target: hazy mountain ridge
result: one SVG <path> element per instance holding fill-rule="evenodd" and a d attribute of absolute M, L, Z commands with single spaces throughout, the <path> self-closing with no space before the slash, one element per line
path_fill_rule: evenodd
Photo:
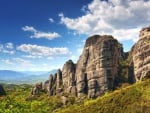
<path fill-rule="evenodd" d="M 20 71 L 4 70 L 0 70 L 0 83 L 7 83 L 11 84 L 9 83 L 18 84 L 25 84 L 23 83 L 29 84 L 33 84 L 40 81 L 44 81 L 48 78 L 50 74 L 52 74 L 56 72 L 55 68 L 54 70 L 48 71 L 50 72 L 46 71 L 38 71 L 40 72 L 36 71 Z"/>

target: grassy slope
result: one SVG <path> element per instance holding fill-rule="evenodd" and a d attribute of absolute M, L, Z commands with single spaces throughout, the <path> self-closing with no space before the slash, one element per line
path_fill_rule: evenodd
<path fill-rule="evenodd" d="M 94 100 L 86 100 L 83 104 L 73 105 L 69 107 L 62 109 L 59 110 L 58 113 L 150 113 L 150 80 L 147 80 L 124 88 L 122 88 L 111 93 L 108 93 L 103 96 L 98 98 Z"/>
<path fill-rule="evenodd" d="M 73 104 L 75 105 L 68 104 L 67 107 L 63 108 L 60 99 L 60 97 L 56 96 L 50 97 L 45 93 L 43 93 L 35 97 L 33 100 L 27 101 L 25 100 L 29 97 L 31 89 L 31 86 L 27 85 L 5 85 L 4 88 L 7 89 L 7 96 L 0 97 L 0 113 L 52 113 L 54 111 L 58 113 L 150 113 L 150 80 L 146 80 L 146 81 L 141 82 L 133 85 L 122 88 L 111 93 L 106 93 L 105 95 L 94 100 L 85 100 L 85 102 L 81 103 Z"/>

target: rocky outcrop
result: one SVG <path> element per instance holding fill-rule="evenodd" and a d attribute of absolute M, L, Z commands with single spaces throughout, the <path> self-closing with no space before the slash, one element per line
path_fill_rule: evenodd
<path fill-rule="evenodd" d="M 70 93 L 74 95 L 77 95 L 76 82 L 75 72 L 76 66 L 71 60 L 67 61 L 64 65 L 61 72 L 60 68 L 55 75 L 50 75 L 50 78 L 47 85 L 47 81 L 45 84 L 46 88 L 44 89 L 48 89 L 49 94 L 50 96 L 63 93 Z"/>
<path fill-rule="evenodd" d="M 43 88 L 45 91 L 49 92 L 49 80 L 46 80 L 44 83 Z"/>
<path fill-rule="evenodd" d="M 53 75 L 50 75 L 49 84 L 49 92 L 48 92 L 50 96 L 55 95 L 56 95 L 56 87 L 57 83 L 56 85 L 57 81 L 56 83 L 57 77 L 57 73 Z"/>
<path fill-rule="evenodd" d="M 33 96 L 39 94 L 39 93 L 42 89 L 42 82 L 40 83 L 34 84 L 36 85 L 32 88 L 31 92 L 31 96 L 32 94 Z"/>
<path fill-rule="evenodd" d="M 70 93 L 74 95 L 77 95 L 76 82 L 76 75 L 75 77 L 76 65 L 71 61 L 73 60 L 68 60 L 70 61 L 67 61 L 64 65 L 62 69 L 62 73 L 63 81 L 64 92 Z"/>
<path fill-rule="evenodd" d="M 131 51 L 132 63 L 133 63 L 134 73 L 136 81 L 142 80 L 142 79 L 146 78 L 150 78 L 150 27 L 145 27 L 147 28 L 143 28 L 140 32 L 140 37 L 138 41 L 133 47 Z"/>
<path fill-rule="evenodd" d="M 118 72 L 117 67 L 118 69 L 118 64 L 119 60 L 123 55 L 123 51 L 120 44 L 119 45 L 118 41 L 111 36 L 107 35 L 102 36 L 96 35 L 95 36 L 89 37 L 86 42 L 83 52 L 80 57 L 77 63 L 77 65 L 75 64 L 70 60 L 65 63 L 62 69 L 62 71 L 59 69 L 56 74 L 52 75 L 50 75 L 50 80 L 46 81 L 44 86 L 47 90 L 50 96 L 60 94 L 67 93 L 80 97 L 85 94 L 87 94 L 89 98 L 93 98 L 103 94 L 105 91 L 112 90 L 114 89 L 114 85 L 115 77 L 117 76 Z"/>
<path fill-rule="evenodd" d="M 62 73 L 60 69 L 57 71 L 56 84 L 56 92 L 57 94 L 62 92 L 63 88 L 62 81 Z"/>
<path fill-rule="evenodd" d="M 0 96 L 6 95 L 6 93 L 2 85 L 0 85 Z"/>
<path fill-rule="evenodd" d="M 108 35 L 102 36 L 96 35 L 87 39 L 82 55 L 81 55 L 77 64 L 76 70 L 77 84 L 78 96 L 82 96 L 84 94 L 88 94 L 89 99 L 90 98 L 93 98 L 99 96 L 108 90 L 113 90 L 115 77 L 117 74 L 117 70 L 119 59 L 121 54 L 120 52 L 119 45 L 118 41 L 111 36 L 106 36 Z"/>

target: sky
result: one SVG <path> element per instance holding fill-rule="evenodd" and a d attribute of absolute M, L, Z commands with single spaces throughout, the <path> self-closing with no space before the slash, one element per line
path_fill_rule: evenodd
<path fill-rule="evenodd" d="M 72 59 L 76 63 L 78 59 L 81 54 L 86 39 L 90 36 L 95 34 L 104 35 L 104 34 L 111 35 L 124 45 L 124 51 L 129 51 L 139 38 L 139 31 L 144 27 L 149 26 L 150 22 L 150 0 L 0 0 L 0 70 L 28 71 L 49 71 L 55 69 L 62 68 L 63 65 L 67 60 Z"/>

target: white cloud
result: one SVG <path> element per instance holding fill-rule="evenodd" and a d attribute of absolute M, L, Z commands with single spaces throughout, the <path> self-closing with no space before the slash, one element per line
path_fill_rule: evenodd
<path fill-rule="evenodd" d="M 15 52 L 16 51 L 12 49 L 14 49 L 13 43 L 12 43 L 8 42 L 10 43 L 0 44 L 0 52 L 3 53 L 10 54 L 14 54 Z"/>
<path fill-rule="evenodd" d="M 63 13 L 61 13 L 59 14 L 61 23 L 65 25 L 67 28 L 72 30 L 79 34 L 85 34 L 89 35 L 98 34 L 110 34 L 114 36 L 116 38 L 120 40 L 131 40 L 136 41 L 138 38 L 139 30 L 143 27 L 149 25 L 150 21 L 150 1 L 138 0 L 111 0 L 105 1 L 97 0 L 93 0 L 91 3 L 86 6 L 83 6 L 82 10 L 86 13 L 84 15 L 80 17 L 74 18 L 65 17 Z"/>
<path fill-rule="evenodd" d="M 1 60 L 1 61 L 7 65 L 12 65 L 13 63 L 8 59 L 3 60 L 5 59 Z"/>
<path fill-rule="evenodd" d="M 29 37 L 32 38 L 37 38 L 37 39 L 41 38 L 45 38 L 51 40 L 55 38 L 61 37 L 61 35 L 55 32 L 45 32 L 36 30 L 34 27 L 28 26 L 26 26 L 21 29 L 24 31 L 28 31 L 33 33 L 34 34 Z"/>
<path fill-rule="evenodd" d="M 49 18 L 49 21 L 52 23 L 55 21 L 51 18 Z"/>
<path fill-rule="evenodd" d="M 23 55 L 24 58 L 32 58 L 30 59 L 42 58 L 41 56 L 37 56 L 29 55 Z"/>
<path fill-rule="evenodd" d="M 37 32 L 37 31 L 34 27 L 28 26 L 26 26 L 21 29 L 24 31 L 29 31 L 35 33 L 33 32 Z"/>
<path fill-rule="evenodd" d="M 38 33 L 33 33 L 35 34 L 30 37 L 33 38 L 38 38 L 36 39 L 41 38 L 46 38 L 50 40 L 54 39 L 55 38 L 61 37 L 58 33 L 54 32 L 53 33 L 47 32 L 36 32 Z"/>
<path fill-rule="evenodd" d="M 7 49 L 13 49 L 14 48 L 13 43 L 9 42 L 10 43 L 6 43 L 5 46 Z"/>
<path fill-rule="evenodd" d="M 33 56 L 42 57 L 51 57 L 58 56 L 67 55 L 69 52 L 68 48 L 64 47 L 58 48 L 52 48 L 44 46 L 35 45 L 27 44 L 23 44 L 19 46 L 18 45 L 17 50 L 19 50 Z"/>
<path fill-rule="evenodd" d="M 31 62 L 31 61 L 20 58 L 14 58 L 13 60 L 17 63 L 23 67 L 29 67 L 27 68 L 31 67 L 35 67 L 37 66 L 32 63 Z"/>
<path fill-rule="evenodd" d="M 9 54 L 14 54 L 15 52 L 16 51 L 5 50 L 5 49 L 1 52 Z"/>

